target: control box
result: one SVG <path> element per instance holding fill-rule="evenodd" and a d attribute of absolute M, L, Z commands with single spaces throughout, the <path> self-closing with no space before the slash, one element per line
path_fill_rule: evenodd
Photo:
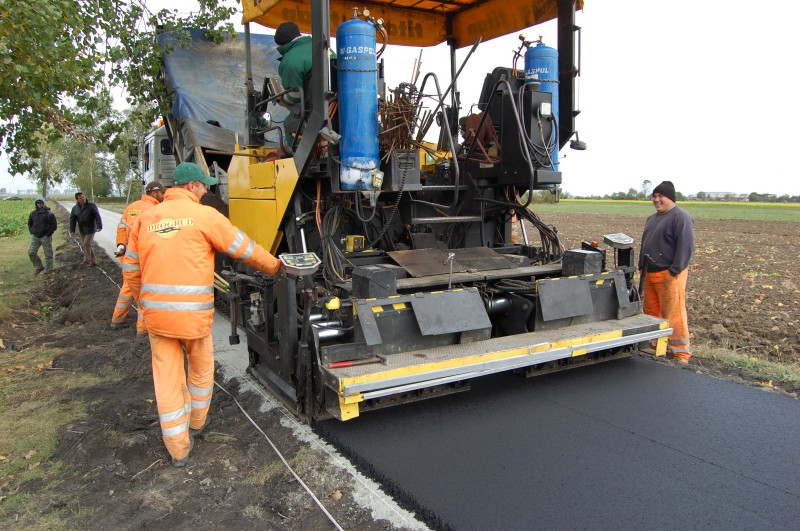
<path fill-rule="evenodd" d="M 317 271 L 321 262 L 318 256 L 312 252 L 307 253 L 281 254 L 279 258 L 282 264 L 283 268 L 287 275 L 300 276 L 312 275 Z"/>

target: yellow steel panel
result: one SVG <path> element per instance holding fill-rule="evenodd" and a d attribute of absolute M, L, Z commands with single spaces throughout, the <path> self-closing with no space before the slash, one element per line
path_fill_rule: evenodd
<path fill-rule="evenodd" d="M 260 163 L 250 165 L 250 187 L 256 189 L 275 188 L 275 163 Z"/>
<path fill-rule="evenodd" d="M 341 418 L 342 422 L 359 416 L 359 407 L 358 403 L 347 404 L 344 399 L 340 398 L 339 405 Z"/>
<path fill-rule="evenodd" d="M 245 198 L 249 196 L 250 185 L 249 184 L 249 158 L 242 156 L 233 156 L 228 169 L 228 189 L 230 198 Z"/>
<path fill-rule="evenodd" d="M 277 236 L 279 219 L 276 212 L 277 206 L 276 201 L 270 200 L 236 199 L 231 198 L 229 204 L 229 212 L 231 222 L 246 233 L 265 249 L 272 249 Z"/>
<path fill-rule="evenodd" d="M 256 164 L 257 160 L 256 155 L 263 156 L 269 152 L 259 148 L 247 148 L 238 151 L 241 153 L 250 153 L 254 155 L 253 157 L 241 156 L 233 156 L 228 169 L 228 175 L 229 197 L 234 198 L 249 198 L 274 199 L 275 191 L 256 190 L 255 194 L 253 189 L 258 187 L 254 187 L 252 183 L 251 171 L 254 166 L 261 166 Z"/>
<path fill-rule="evenodd" d="M 278 205 L 278 213 L 279 219 L 283 217 L 294 193 L 295 188 L 299 179 L 299 175 L 293 158 L 288 158 L 275 161 L 275 176 L 276 198 Z"/>
<path fill-rule="evenodd" d="M 658 357 L 666 356 L 668 341 L 668 337 L 662 337 L 657 339 L 656 351 L 655 355 Z"/>
<path fill-rule="evenodd" d="M 348 405 L 353 404 L 357 404 L 364 401 L 362 393 L 356 393 L 350 396 L 341 398 L 340 402 Z"/>
<path fill-rule="evenodd" d="M 294 162 L 291 158 L 259 163 L 255 157 L 234 156 L 229 169 L 229 212 L 231 221 L 266 249 L 275 254 L 282 239 L 281 222 L 292 197 L 299 177 Z M 255 154 L 264 155 L 262 150 L 248 150 Z"/>

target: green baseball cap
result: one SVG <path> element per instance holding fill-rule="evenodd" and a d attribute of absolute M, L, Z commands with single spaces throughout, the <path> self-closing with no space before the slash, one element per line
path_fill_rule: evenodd
<path fill-rule="evenodd" d="M 199 181 L 208 186 L 215 185 L 218 183 L 218 179 L 206 175 L 200 166 L 194 163 L 188 162 L 183 162 L 178 165 L 175 170 L 173 175 L 175 184 L 182 185 L 195 181 Z"/>

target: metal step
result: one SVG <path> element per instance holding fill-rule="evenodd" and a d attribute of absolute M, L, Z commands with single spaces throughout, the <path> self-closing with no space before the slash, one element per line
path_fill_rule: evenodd
<path fill-rule="evenodd" d="M 482 216 L 452 216 L 446 217 L 415 217 L 411 219 L 411 225 L 422 224 L 433 224 L 456 223 L 470 223 L 483 221 Z"/>

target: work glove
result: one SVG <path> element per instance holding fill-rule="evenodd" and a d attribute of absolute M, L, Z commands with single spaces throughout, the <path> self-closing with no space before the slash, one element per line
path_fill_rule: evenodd
<path fill-rule="evenodd" d="M 122 256 L 125 252 L 126 247 L 122 244 L 119 244 L 116 249 L 116 251 L 114 254 L 114 256 L 118 257 Z"/>

